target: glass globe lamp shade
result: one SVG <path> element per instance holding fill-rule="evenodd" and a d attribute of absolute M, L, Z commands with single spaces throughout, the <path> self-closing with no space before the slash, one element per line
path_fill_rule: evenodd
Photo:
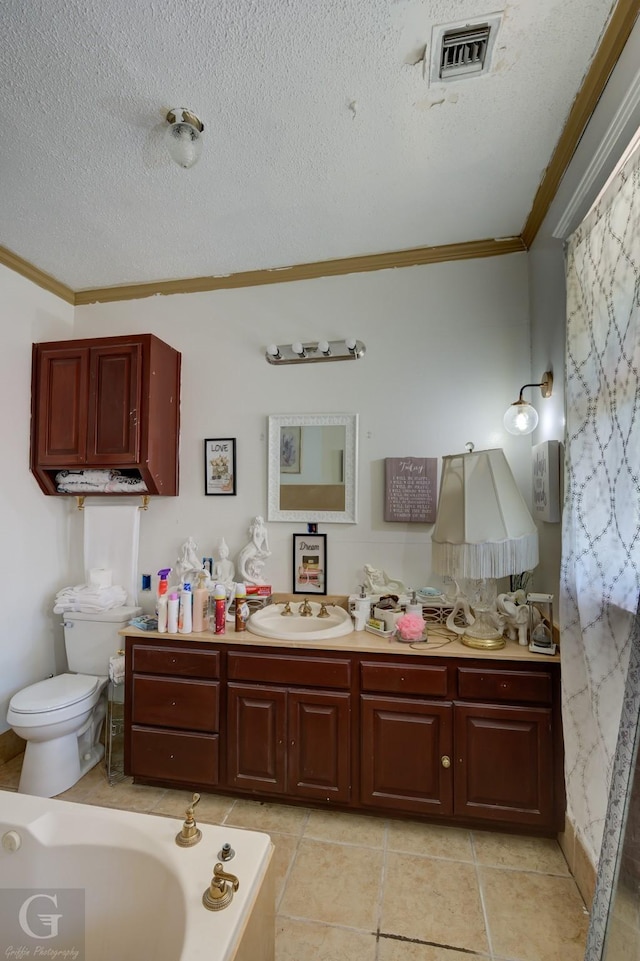
<path fill-rule="evenodd" d="M 204 127 L 195 115 L 183 108 L 178 108 L 173 110 L 167 115 L 168 127 L 166 131 L 166 141 L 168 153 L 177 165 L 187 169 L 193 166 L 200 157 L 202 150 L 202 131 Z"/>
<path fill-rule="evenodd" d="M 507 410 L 503 419 L 503 423 L 506 430 L 510 433 L 516 435 L 526 435 L 532 433 L 535 429 L 538 423 L 538 414 L 534 407 L 524 401 L 515 401 Z"/>

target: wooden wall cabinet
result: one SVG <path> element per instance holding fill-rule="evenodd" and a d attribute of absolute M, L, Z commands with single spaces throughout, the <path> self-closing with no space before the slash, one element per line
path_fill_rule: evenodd
<path fill-rule="evenodd" d="M 213 787 L 236 795 L 335 805 L 341 809 L 427 817 L 468 826 L 511 828 L 551 834 L 563 829 L 565 804 L 558 662 L 500 660 L 494 655 L 477 658 L 294 651 L 243 644 L 136 637 L 126 640 L 125 771 L 143 783 L 180 784 L 186 788 Z"/>
<path fill-rule="evenodd" d="M 33 344 L 32 358 L 31 469 L 44 493 L 56 494 L 55 473 L 65 469 L 119 469 L 143 478 L 150 494 L 176 495 L 178 491 L 178 451 L 181 355 L 153 334 Z"/>

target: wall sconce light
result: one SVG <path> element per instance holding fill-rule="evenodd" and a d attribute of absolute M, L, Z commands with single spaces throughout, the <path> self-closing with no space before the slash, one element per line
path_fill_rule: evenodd
<path fill-rule="evenodd" d="M 169 154 L 176 164 L 184 168 L 190 168 L 196 163 L 200 156 L 202 149 L 202 139 L 201 135 L 204 129 L 204 125 L 194 113 L 185 108 L 173 108 L 166 114 L 166 120 L 169 125 L 166 132 L 167 147 Z"/>
<path fill-rule="evenodd" d="M 503 422 L 505 429 L 510 433 L 516 435 L 528 435 L 536 428 L 539 419 L 536 409 L 522 398 L 524 389 L 531 387 L 540 387 L 543 399 L 552 396 L 553 376 L 552 371 L 545 371 L 541 383 L 531 384 L 526 384 L 521 388 L 518 400 L 511 404 L 504 415 Z"/>
<path fill-rule="evenodd" d="M 290 345 L 281 345 L 271 344 L 267 349 L 265 355 L 267 361 L 271 364 L 280 365 L 300 363 L 311 363 L 325 361 L 356 360 L 362 357 L 366 350 L 364 343 L 353 338 L 337 341 L 322 341 L 305 343 L 295 342 Z"/>

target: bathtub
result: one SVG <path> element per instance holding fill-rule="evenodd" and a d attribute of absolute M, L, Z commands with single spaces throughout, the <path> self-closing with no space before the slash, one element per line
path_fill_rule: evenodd
<path fill-rule="evenodd" d="M 199 823 L 203 836 L 197 845 L 185 849 L 174 842 L 183 820 L 126 812 L 0 790 L 0 889 L 19 889 L 30 894 L 41 889 L 84 889 L 84 904 L 77 930 L 84 939 L 85 949 L 77 961 L 138 961 L 145 958 L 163 961 L 273 961 L 275 932 L 272 857 L 273 845 L 266 834 Z M 230 904 L 220 911 L 209 911 L 202 905 L 202 893 L 208 888 L 222 845 L 229 842 L 236 856 L 223 864 L 226 871 L 239 877 L 239 887 Z M 53 957 L 54 940 L 41 935 L 36 942 L 23 935 L 26 952 L 14 937 L 11 944 L 2 943 L 8 920 L 1 915 L 8 898 L 0 895 L 0 953 L 6 958 Z M 58 955 L 59 960 L 74 961 L 73 954 Z M 185 811 L 192 797 L 185 791 Z"/>

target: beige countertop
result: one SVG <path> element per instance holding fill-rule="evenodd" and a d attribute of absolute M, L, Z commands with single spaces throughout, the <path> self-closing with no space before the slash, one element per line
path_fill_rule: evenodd
<path fill-rule="evenodd" d="M 450 639 L 442 634 L 438 625 L 430 627 L 427 642 L 402 643 L 394 639 L 380 637 L 367 631 L 355 631 L 342 637 L 320 640 L 296 641 L 284 639 L 271 639 L 255 635 L 248 630 L 236 633 L 232 625 L 228 625 L 226 633 L 222 635 L 207 632 L 185 634 L 173 634 L 142 630 L 132 627 L 123 628 L 119 633 L 123 636 L 139 638 L 172 640 L 178 642 L 206 642 L 218 644 L 240 644 L 264 648 L 289 648 L 301 652 L 308 650 L 347 653 L 382 654 L 448 657 L 560 663 L 560 654 L 549 655 L 530 653 L 529 648 L 507 639 L 505 648 L 495 651 L 485 651 L 473 649 L 463 645 L 458 638 Z"/>

